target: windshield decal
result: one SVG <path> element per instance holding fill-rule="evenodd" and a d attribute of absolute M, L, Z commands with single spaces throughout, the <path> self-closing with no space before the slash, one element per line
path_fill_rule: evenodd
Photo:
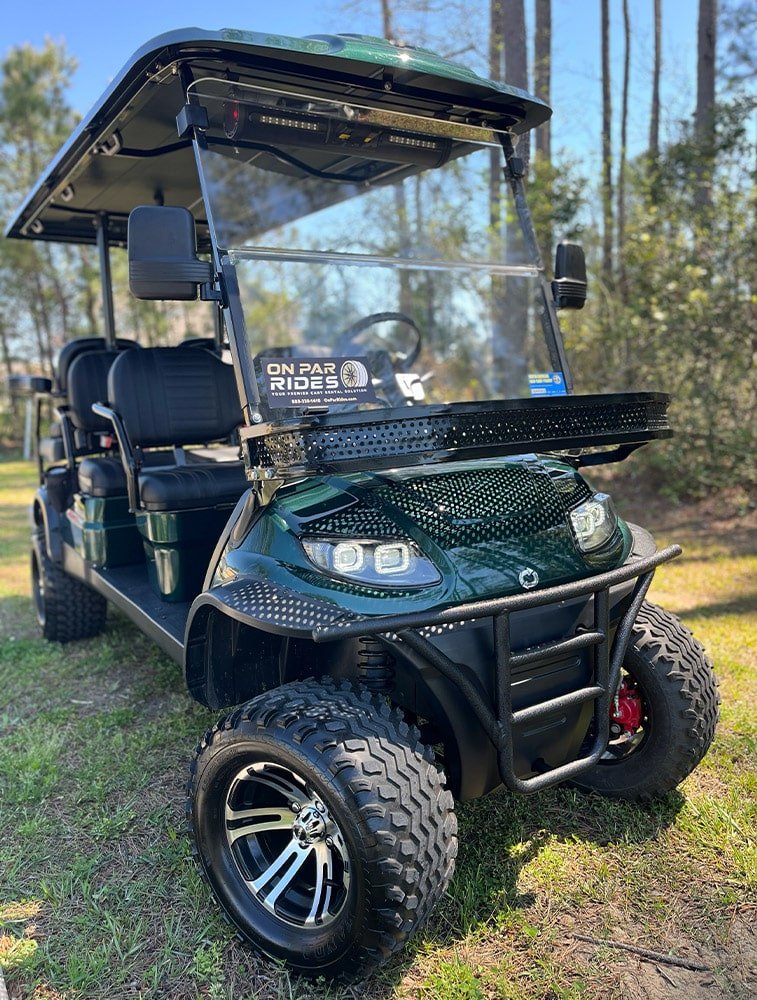
<path fill-rule="evenodd" d="M 562 372 L 546 372 L 542 373 L 528 373 L 528 380 L 531 397 L 550 395 L 567 395 L 567 391 L 564 376 Z"/>
<path fill-rule="evenodd" d="M 327 357 L 284 358 L 262 357 L 260 361 L 264 384 L 271 408 L 323 406 L 377 402 L 367 357 Z"/>

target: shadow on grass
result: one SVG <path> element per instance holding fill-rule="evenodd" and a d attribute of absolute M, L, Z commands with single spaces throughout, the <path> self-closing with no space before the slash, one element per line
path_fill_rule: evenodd
<path fill-rule="evenodd" d="M 548 893 L 552 879 L 562 895 L 574 884 L 576 896 L 580 896 L 590 875 L 581 869 L 581 855 L 601 848 L 654 842 L 663 830 L 672 825 L 686 800 L 677 790 L 648 806 L 606 799 L 567 788 L 558 788 L 529 797 L 513 795 L 502 789 L 481 799 L 457 805 L 459 851 L 455 875 L 445 897 L 419 941 L 371 982 L 370 996 L 378 998 L 396 995 L 396 986 L 415 961 L 419 948 L 448 948 L 488 923 L 500 930 L 525 931 L 526 936 L 535 933 L 527 912 L 537 899 L 519 885 L 523 869 L 540 858 L 540 883 Z M 549 850 L 554 841 L 576 845 L 579 853 L 575 871 L 560 870 L 561 859 L 558 851 Z"/>

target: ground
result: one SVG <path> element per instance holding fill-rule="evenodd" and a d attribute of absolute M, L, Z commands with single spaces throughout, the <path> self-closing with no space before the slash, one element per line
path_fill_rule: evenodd
<path fill-rule="evenodd" d="M 26 511 L 33 489 L 33 470 L 23 462 L 0 463 L 0 960 L 12 998 L 42 1000 L 90 998 L 299 998 L 557 1000 L 561 998 L 748 998 L 757 995 L 755 916 L 757 788 L 755 769 L 755 602 L 757 518 L 742 493 L 683 507 L 640 500 L 640 486 L 628 480 L 616 489 L 620 510 L 654 530 L 660 542 L 680 541 L 685 556 L 658 572 L 652 598 L 683 618 L 708 648 L 720 678 L 724 708 L 716 742 L 702 764 L 678 791 L 652 807 L 640 808 L 560 789 L 523 799 L 502 792 L 460 807 L 460 854 L 454 883 L 429 925 L 407 952 L 367 983 L 342 992 L 298 980 L 239 945 L 211 902 L 191 860 L 183 819 L 185 775 L 192 747 L 214 716 L 190 702 L 176 667 L 124 618 L 111 610 L 104 636 L 62 648 L 39 639 L 29 598 Z M 687 960 L 709 971 L 692 971 L 602 944 L 607 939 Z"/>

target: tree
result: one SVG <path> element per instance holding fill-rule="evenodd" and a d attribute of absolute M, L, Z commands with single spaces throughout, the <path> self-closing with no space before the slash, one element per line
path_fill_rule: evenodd
<path fill-rule="evenodd" d="M 524 0 L 501 0 L 502 15 L 500 32 L 503 44 L 504 60 L 504 79 L 510 84 L 525 90 L 529 89 Z M 528 168 L 530 145 L 530 134 L 526 133 L 520 137 L 518 148 L 519 156 L 523 159 L 526 169 Z"/>
<path fill-rule="evenodd" d="M 611 287 L 613 275 L 613 192 L 612 169 L 612 120 L 610 58 L 610 25 L 608 0 L 601 0 L 601 42 L 602 64 L 602 176 L 601 189 L 603 224 L 602 259 L 602 275 L 607 288 Z"/>
<path fill-rule="evenodd" d="M 549 104 L 551 99 L 551 0 L 535 0 L 534 71 L 534 88 L 536 96 Z M 551 125 L 549 119 L 535 131 L 535 143 L 539 156 L 544 164 L 551 165 Z"/>
<path fill-rule="evenodd" d="M 6 168 L 0 181 L 0 206 L 6 219 L 73 128 L 76 118 L 65 97 L 76 64 L 63 48 L 48 40 L 40 50 L 24 45 L 11 49 L 0 65 L 0 144 Z M 32 341 L 20 350 L 29 359 L 36 358 L 47 374 L 51 373 L 53 352 L 71 334 L 72 316 L 77 315 L 76 300 L 77 288 L 70 275 L 71 255 L 66 249 L 53 247 L 48 244 L 17 243 L 4 246 L 0 268 L 10 274 L 6 285 L 16 321 L 3 349 L 6 370 L 14 345 L 27 339 Z"/>
<path fill-rule="evenodd" d="M 649 153 L 650 163 L 653 165 L 659 156 L 660 90 L 661 66 L 661 0 L 654 0 L 654 52 L 652 98 L 650 117 L 649 142 Z M 624 2 L 624 18 L 626 10 Z"/>
<path fill-rule="evenodd" d="M 619 285 L 621 297 L 625 303 L 627 296 L 627 287 L 625 261 L 626 188 L 625 184 L 626 174 L 628 107 L 630 68 L 631 34 L 628 0 L 623 0 L 624 44 L 623 88 L 622 93 L 621 126 L 617 199 L 618 203 L 617 213 L 618 225 L 618 263 Z M 655 0 L 657 6 L 660 0 Z"/>
<path fill-rule="evenodd" d="M 407 253 L 407 249 L 410 243 L 407 200 L 404 179 L 393 186 L 400 253 Z M 403 269 L 399 272 L 400 294 L 400 311 L 406 314 L 412 313 L 412 293 L 411 278 L 409 272 Z M 395 30 L 393 22 L 391 6 L 388 0 L 381 0 L 382 26 L 384 37 L 390 40 L 395 40 Z"/>
<path fill-rule="evenodd" d="M 700 208 L 709 208 L 712 203 L 711 180 L 715 148 L 715 75 L 717 20 L 717 0 L 700 0 L 698 25 L 697 78 L 697 97 L 695 115 L 695 132 L 699 150 L 699 160 L 697 167 L 696 205 Z"/>

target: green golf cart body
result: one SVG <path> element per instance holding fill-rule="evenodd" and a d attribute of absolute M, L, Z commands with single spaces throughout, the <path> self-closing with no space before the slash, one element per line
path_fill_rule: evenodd
<path fill-rule="evenodd" d="M 395 952 L 424 920 L 450 880 L 456 848 L 453 800 L 480 796 L 499 786 L 528 793 L 567 780 L 589 789 L 633 799 L 665 792 L 682 780 L 703 756 L 714 734 L 718 697 L 710 663 L 681 623 L 644 600 L 656 566 L 678 555 L 617 515 L 609 497 L 590 488 L 580 469 L 626 458 L 634 449 L 669 434 L 666 394 L 646 389 L 606 395 L 575 394 L 556 309 L 581 307 L 587 291 L 583 255 L 572 243 L 559 246 L 554 281 L 548 283 L 526 202 L 517 137 L 549 118 L 547 105 L 519 89 L 487 80 L 424 49 L 349 34 L 298 39 L 241 31 L 188 29 L 160 36 L 136 53 L 51 164 L 8 228 L 8 237 L 98 245 L 103 293 L 104 337 L 71 342 L 60 355 L 54 384 L 30 379 L 28 390 L 57 411 L 59 440 L 39 439 L 40 485 L 33 503 L 32 576 L 38 619 L 46 637 L 63 642 L 98 634 L 111 601 L 182 665 L 191 697 L 212 708 L 240 706 L 202 740 L 191 769 L 188 815 L 200 865 L 228 916 L 259 949 L 313 975 L 357 976 Z M 189 302 L 206 317 L 208 335 L 171 347 L 147 348 L 117 336 L 109 250 L 128 246 L 130 289 L 138 298 Z M 514 211 L 502 222 L 498 200 L 509 187 Z"/>

